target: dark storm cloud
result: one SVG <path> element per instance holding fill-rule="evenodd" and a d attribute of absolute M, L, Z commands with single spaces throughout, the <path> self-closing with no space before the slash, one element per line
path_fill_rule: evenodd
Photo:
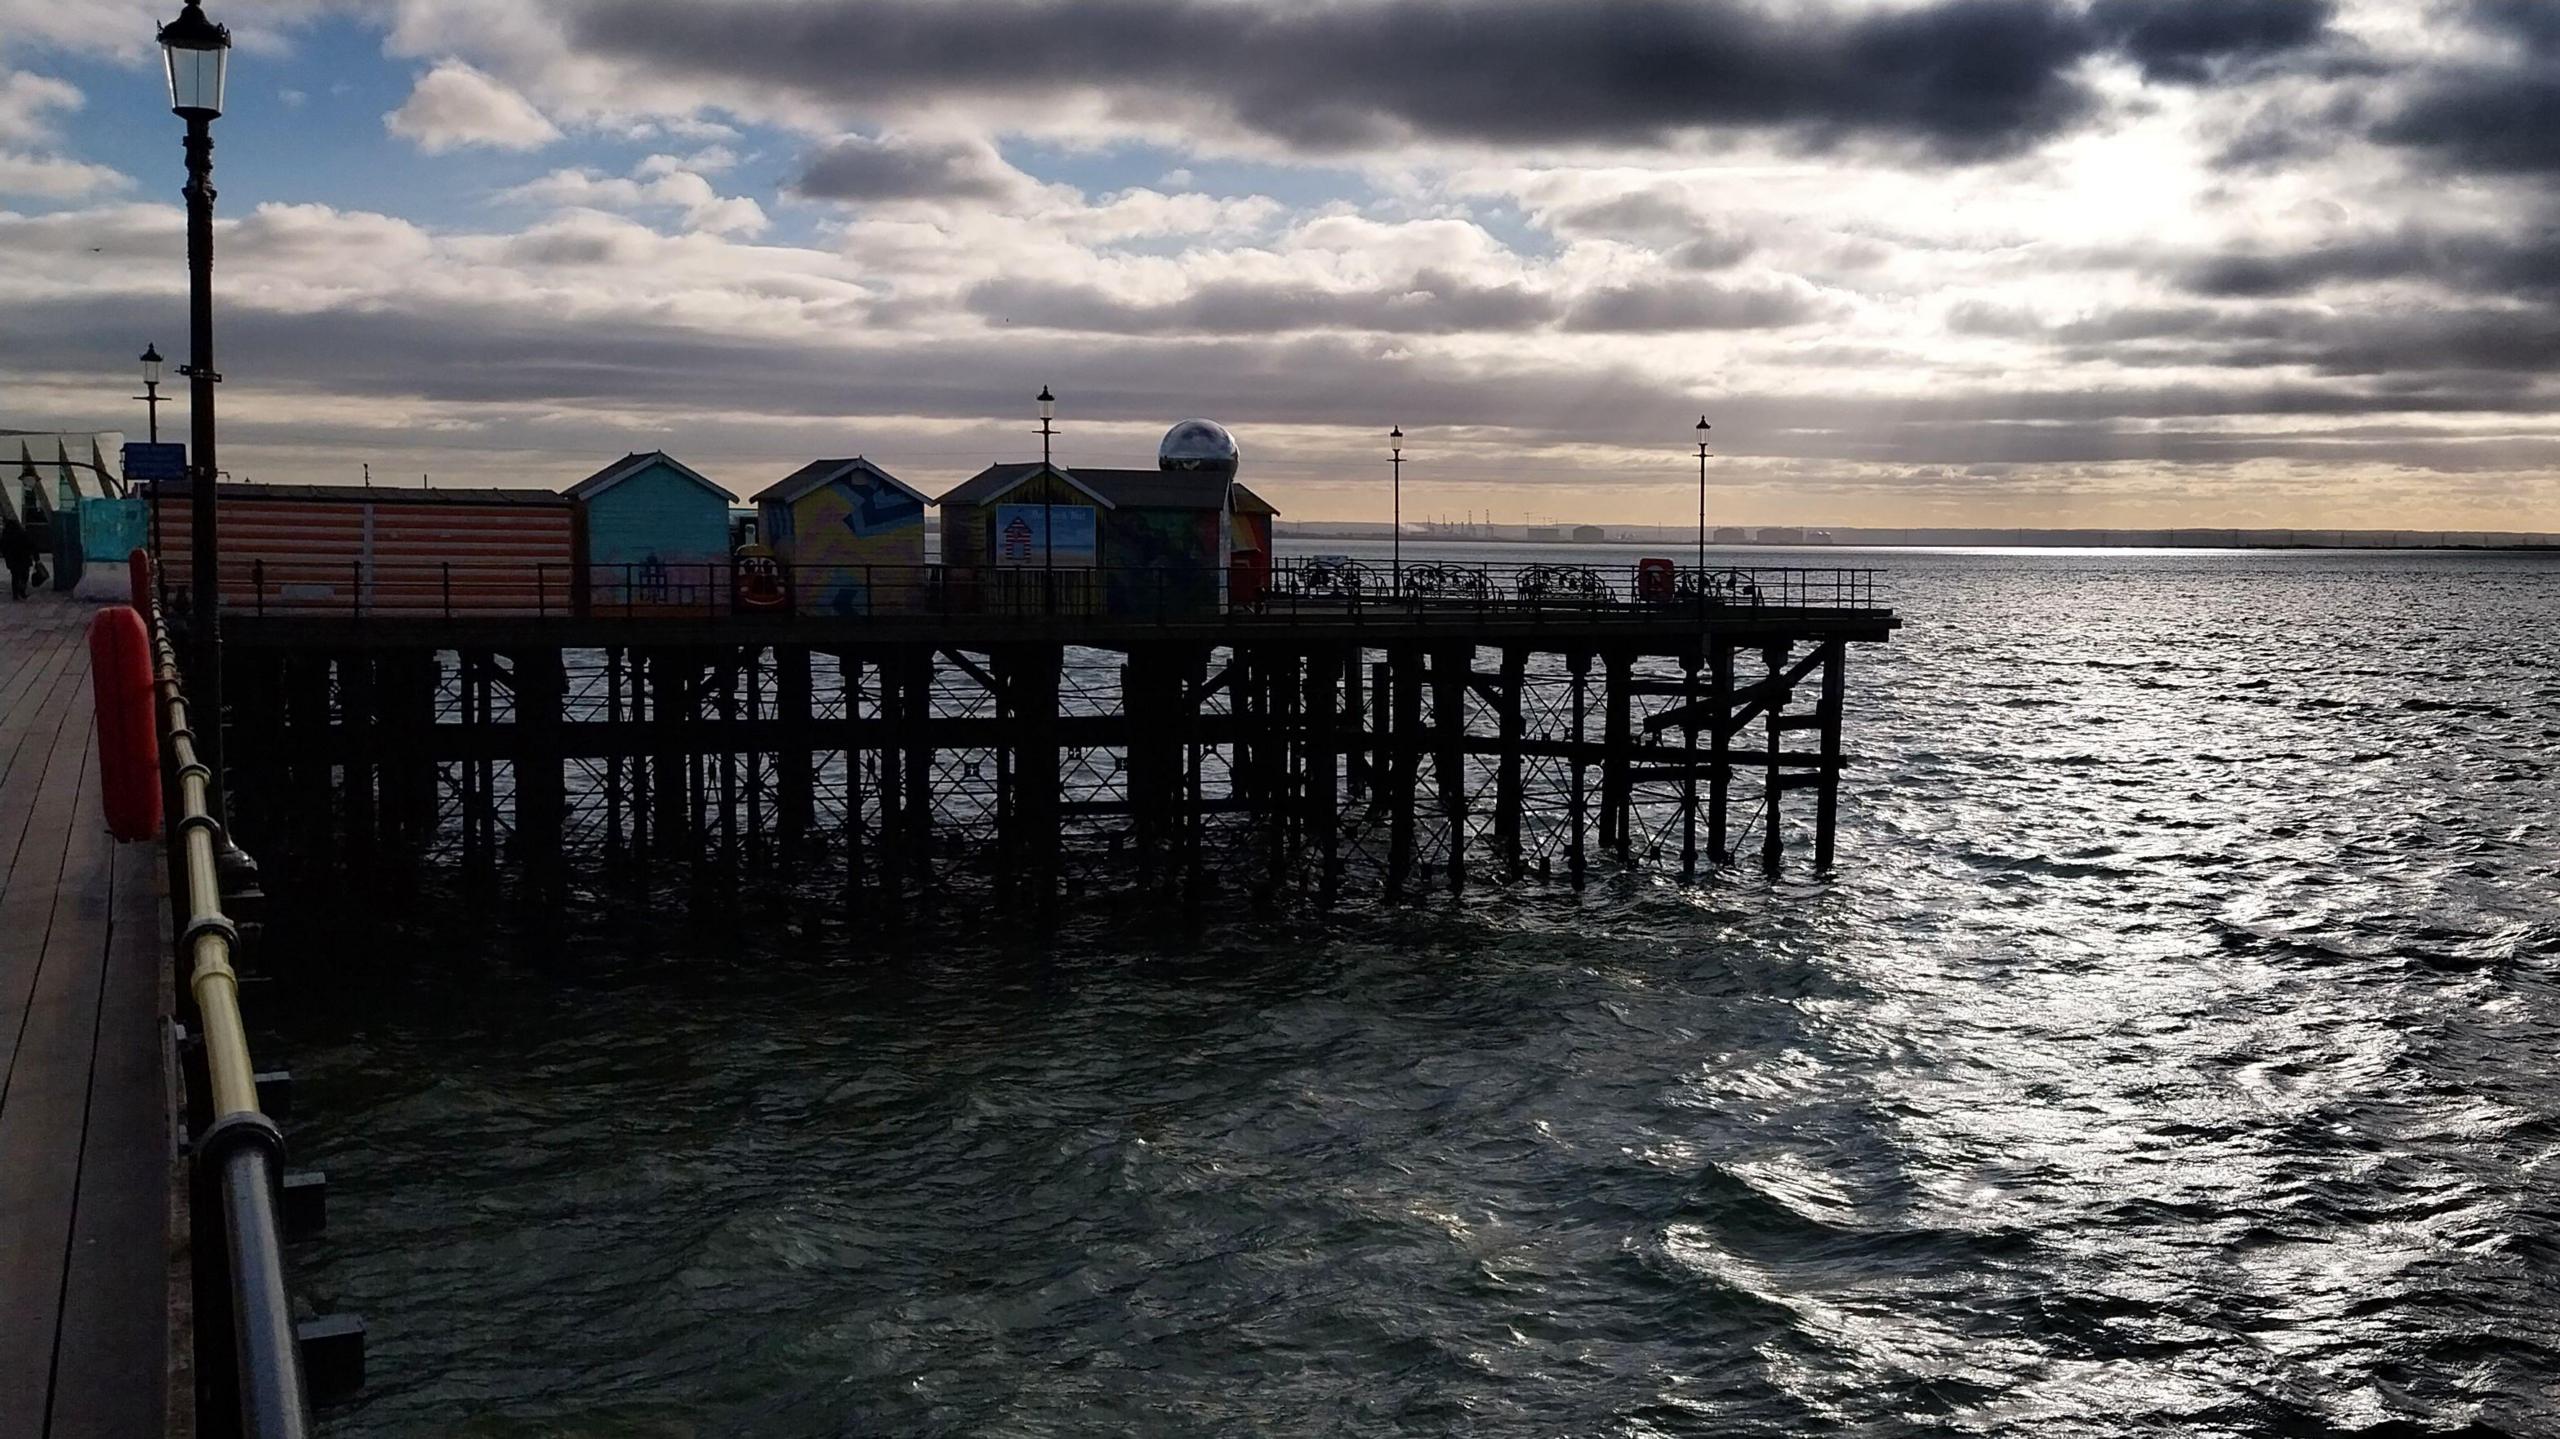
<path fill-rule="evenodd" d="M 1508 144 L 1659 144 L 1692 130 L 1727 128 L 1774 133 L 1810 149 L 1854 139 L 1920 146 L 1945 157 L 1980 158 L 2016 153 L 2081 121 L 2097 103 L 2076 72 L 2083 61 L 2119 43 L 2162 77 L 2202 76 L 2222 56 L 2264 54 L 2304 40 L 2326 9 L 2300 0 L 2119 1 L 2104 24 L 2069 0 L 1936 0 L 1883 10 L 1667 0 L 1520 0 L 1475 8 L 1428 0 L 1271 7 L 1220 0 L 890 0 L 857 6 L 817 6 L 793 0 L 587 0 L 571 13 L 575 44 L 664 73 L 788 91 L 847 111 L 872 113 L 965 95 L 1019 99 L 1027 109 L 1071 91 L 1101 95 L 1121 120 L 1182 121 L 1207 114 L 1303 150 L 1350 150 L 1415 136 Z M 2214 22 L 2203 11 L 2242 11 L 2238 21 Z"/>
<path fill-rule="evenodd" d="M 2488 375 L 2539 376 L 2560 367 L 2560 312 L 2546 307 L 2488 304 L 2457 307 L 2342 308 L 2263 304 L 2234 306 L 2153 306 L 2111 311 L 2054 327 L 2046 332 L 2066 358 L 2129 367 L 2204 367 L 2231 370 L 2294 368 L 2321 375 L 2403 381 L 2428 374 L 2477 386 Z"/>
<path fill-rule="evenodd" d="M 1683 196 L 1656 190 L 1636 190 L 1604 200 L 1564 208 L 1543 217 L 1548 228 L 1560 236 L 1616 239 L 1669 247 L 1671 263 L 1690 271 L 1730 268 L 1754 252 L 1757 242 L 1698 213 Z"/>
<path fill-rule="evenodd" d="M 969 310 L 996 324 L 1129 335 L 1268 335 L 1317 330 L 1431 334 L 1516 331 L 1538 327 L 1556 318 L 1560 306 L 1546 294 L 1519 285 L 1483 286 L 1424 271 L 1406 285 L 1359 291 L 1328 290 L 1310 286 L 1227 281 L 1205 283 L 1176 300 L 1150 304 L 1129 302 L 1092 287 L 995 281 L 975 287 L 964 300 Z"/>
<path fill-rule="evenodd" d="M 2397 233 L 2290 250 L 2235 251 L 2191 264 L 2175 274 L 2179 286 L 2190 294 L 2215 298 L 2258 299 L 2296 296 L 2333 284 L 2413 280 L 2458 293 L 2525 298 L 2560 295 L 2560 223 L 2520 231 L 2438 233 L 2413 228 Z"/>
<path fill-rule="evenodd" d="M 1028 178 L 1005 163 L 990 145 L 969 139 L 925 140 L 848 136 L 810 155 L 791 188 L 806 197 L 859 202 L 914 199 L 1002 200 L 1028 189 Z"/>
<path fill-rule="evenodd" d="M 1320 330 L 1411 334 L 1500 333 L 1537 330 L 1556 324 L 1576 333 L 1643 333 L 1780 328 L 1814 318 L 1819 308 L 1805 293 L 1787 287 L 1680 282 L 1646 283 L 1600 290 L 1568 303 L 1551 293 L 1516 284 L 1485 287 L 1426 270 L 1405 284 L 1349 291 L 1294 285 L 1226 281 L 1204 284 L 1177 299 L 1151 304 L 1130 302 L 1090 287 L 996 281 L 977 286 L 965 297 L 968 309 L 995 324 L 1126 335 L 1271 335 Z"/>
<path fill-rule="evenodd" d="M 2401 107 L 2372 130 L 2383 143 L 2431 151 L 2465 170 L 2560 177 L 2560 9 L 2546 0 L 2474 0 L 2463 12 L 2485 35 L 2506 43 L 2508 53 L 2498 61 L 2446 66 L 2427 73 Z"/>
<path fill-rule="evenodd" d="M 716 335 L 634 316 L 613 324 L 614 344 L 599 349 L 588 330 L 495 304 L 412 312 L 226 310 L 232 361 L 234 465 L 256 466 L 255 443 L 304 448 L 328 433 L 302 420 L 256 418 L 281 398 L 368 396 L 493 406 L 486 423 L 459 430 L 348 431 L 335 440 L 351 467 L 367 446 L 397 446 L 449 484 L 500 478 L 454 472 L 423 457 L 436 449 L 475 457 L 497 444 L 617 453 L 634 439 L 578 417 L 592 410 L 651 412 L 665 427 L 649 442 L 685 450 L 713 433 L 763 433 L 754 418 L 819 419 L 861 433 L 871 417 L 981 422 L 999 418 L 1045 374 L 1083 418 L 1158 423 L 1180 413 L 1212 413 L 1240 426 L 1315 424 L 1381 428 L 1395 417 L 1421 445 L 1434 430 L 1516 434 L 1543 445 L 1619 445 L 1695 408 L 1696 397 L 1632 371 L 1535 359 L 1491 371 L 1342 335 L 1246 340 L 1056 336 L 1028 363 L 1019 338 L 1005 335 L 861 346 Z M 2555 447 L 2539 427 L 2484 446 L 2451 427 L 2404 425 L 2362 438 L 2330 425 L 2305 433 L 2224 430 L 2248 419 L 2549 414 L 2549 393 L 2480 385 L 2432 388 L 2404 377 L 2392 382 L 2088 387 L 2041 391 L 1943 389 L 1921 397 L 1807 392 L 1729 394 L 1716 402 L 1719 430 L 1754 458 L 1896 466 L 2277 460 L 2311 463 L 2380 462 L 2454 472 L 2550 463 Z M 12 335 L 35 343 L 0 356 L 0 376 L 36 352 L 73 374 L 105 373 L 129 364 L 130 348 L 111 336 L 144 332 L 183 311 L 182 297 L 133 295 L 13 305 Z M 882 456 L 930 489 L 986 462 L 1021 454 L 1008 440 L 934 470 Z M 1559 484 L 1595 477 L 1559 468 Z"/>
<path fill-rule="evenodd" d="M 1821 311 L 1813 299 L 1799 290 L 1777 286 L 1719 285 L 1691 281 L 1639 283 L 1603 290 L 1579 301 L 1566 318 L 1565 329 L 1582 332 L 1655 333 L 1708 330 L 1745 330 L 1782 328 L 1815 319 Z"/>
<path fill-rule="evenodd" d="M 2205 81 L 2230 64 L 2301 50 L 2323 38 L 2334 15 L 2334 0 L 2097 0 L 2088 13 L 2093 27 L 2142 68 L 2146 78 L 2192 84 Z"/>

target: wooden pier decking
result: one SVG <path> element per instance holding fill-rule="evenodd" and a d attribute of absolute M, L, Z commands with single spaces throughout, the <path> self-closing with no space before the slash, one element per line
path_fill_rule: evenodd
<path fill-rule="evenodd" d="M 160 845 L 118 845 L 107 833 L 101 808 L 86 630 L 95 606 L 43 594 L 22 602 L 0 601 L 0 1431 L 12 1436 L 127 1436 L 174 1432 L 189 1402 L 172 1407 L 172 1328 L 183 1220 L 173 1216 L 176 1124 Z"/>

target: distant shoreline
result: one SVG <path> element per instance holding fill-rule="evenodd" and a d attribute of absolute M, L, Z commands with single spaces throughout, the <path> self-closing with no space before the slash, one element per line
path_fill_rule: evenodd
<path fill-rule="evenodd" d="M 1830 540 L 1710 540 L 1709 547 L 1717 550 L 1925 549 L 1960 548 L 1977 549 L 2198 549 L 2258 551 L 2430 551 L 2508 553 L 2560 553 L 2560 538 L 2484 536 L 2462 541 L 2355 535 L 2332 541 L 2262 538 L 2220 539 L 2197 532 L 2030 532 L 2025 536 L 1931 532 L 1909 536 L 1833 532 Z M 1407 533 L 1402 539 L 1406 546 L 1453 545 L 1577 548 L 1654 548 L 1694 546 L 1694 536 L 1618 534 L 1599 539 Z M 1384 528 L 1309 531 L 1282 523 L 1274 538 L 1308 544 L 1327 542 L 1391 543 L 1396 535 Z"/>

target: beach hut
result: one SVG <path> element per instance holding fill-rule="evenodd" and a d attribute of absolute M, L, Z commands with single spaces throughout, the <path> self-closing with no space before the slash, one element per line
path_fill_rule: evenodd
<path fill-rule="evenodd" d="M 761 541 L 787 566 L 795 606 L 801 614 L 845 616 L 922 611 L 934 602 L 925 557 L 925 510 L 929 497 L 860 456 L 812 461 L 755 496 Z"/>
<path fill-rule="evenodd" d="M 565 493 L 575 507 L 584 547 L 581 597 L 589 613 L 708 611 L 724 599 L 730 553 L 728 516 L 733 497 L 727 490 L 663 451 L 629 454 L 574 485 Z"/>
<path fill-rule="evenodd" d="M 575 611 L 575 502 L 549 491 L 486 488 L 414 490 L 335 485 L 225 483 L 218 487 L 221 591 L 227 611 L 259 613 L 315 611 L 384 616 L 454 614 L 567 616 Z M 190 587 L 192 494 L 186 485 L 154 483 L 145 488 L 159 534 L 159 562 L 172 594 L 185 595 Z"/>
<path fill-rule="evenodd" d="M 1233 484 L 1230 497 L 1231 525 L 1229 600 L 1234 605 L 1253 605 L 1269 589 L 1274 557 L 1274 527 L 1276 508 L 1240 483 Z"/>
<path fill-rule="evenodd" d="M 1138 618 L 1217 614 L 1226 604 L 1239 543 L 1256 551 L 1254 572 L 1267 581 L 1271 506 L 1235 482 L 1236 450 L 1231 435 L 1210 421 L 1188 419 L 1167 432 L 1154 469 L 1105 469 L 1034 462 L 991 466 L 941 497 L 945 572 L 955 600 L 992 612 L 1093 611 Z M 1247 541 L 1237 539 L 1241 503 Z"/>

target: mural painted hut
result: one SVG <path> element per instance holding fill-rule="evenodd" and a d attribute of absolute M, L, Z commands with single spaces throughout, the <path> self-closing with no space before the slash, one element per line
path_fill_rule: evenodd
<path fill-rule="evenodd" d="M 955 604 L 996 612 L 1102 612 L 1138 618 L 1219 614 L 1228 604 L 1241 501 L 1250 548 L 1259 546 L 1261 573 L 1267 576 L 1270 506 L 1235 483 L 1236 451 L 1232 436 L 1210 421 L 1188 420 L 1167 432 L 1155 469 L 1110 469 L 1037 462 L 993 465 L 941 497 L 944 566 Z"/>
<path fill-rule="evenodd" d="M 803 614 L 844 616 L 920 612 L 935 600 L 925 557 L 925 508 L 930 498 L 866 458 L 814 460 L 754 497 L 762 540 L 788 568 L 796 608 Z"/>
<path fill-rule="evenodd" d="M 728 520 L 731 492 L 661 450 L 627 455 L 571 487 L 565 494 L 575 507 L 584 550 L 579 568 L 581 605 L 590 613 L 712 611 L 724 602 L 730 553 Z"/>

